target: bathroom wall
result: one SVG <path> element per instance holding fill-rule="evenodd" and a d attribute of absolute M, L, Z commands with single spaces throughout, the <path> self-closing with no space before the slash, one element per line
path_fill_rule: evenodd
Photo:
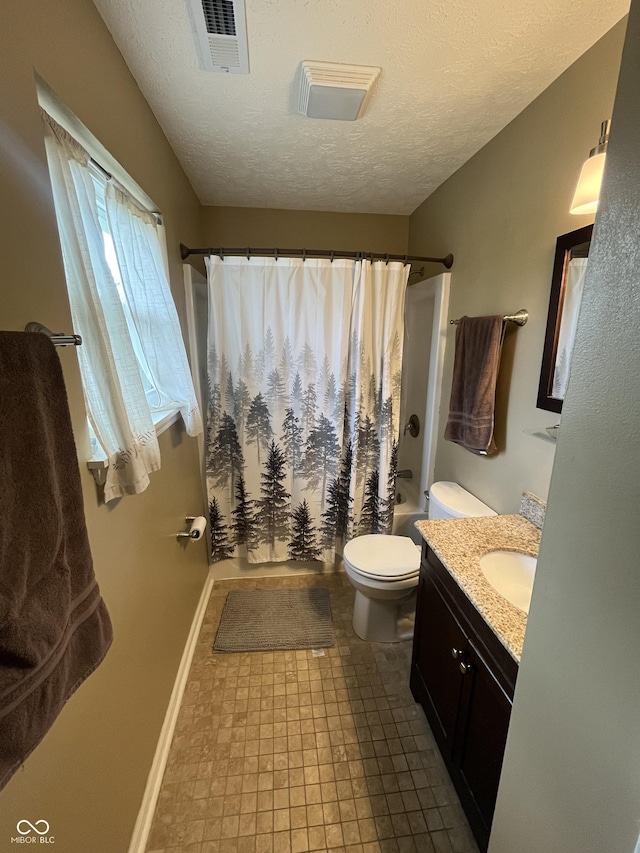
<path fill-rule="evenodd" d="M 516 512 L 521 491 L 530 490 L 546 499 L 555 446 L 523 432 L 556 424 L 559 416 L 535 408 L 556 237 L 590 223 L 591 218 L 570 215 L 568 211 L 582 163 L 597 141 L 601 121 L 611 116 L 625 26 L 624 21 L 611 30 L 501 132 L 436 191 L 411 215 L 409 253 L 427 255 L 455 253 L 451 282 L 450 316 L 508 313 L 524 307 L 530 311 L 529 323 L 523 328 L 508 327 L 497 393 L 496 439 L 500 452 L 491 458 L 480 457 L 439 438 L 435 478 L 458 481 L 499 512 Z M 455 330 L 450 327 L 445 366 L 439 436 L 444 434 L 451 383 Z"/>
<path fill-rule="evenodd" d="M 76 353 L 72 348 L 59 351 L 65 374 L 79 455 L 88 527 L 97 576 L 114 623 L 115 642 L 106 660 L 68 702 L 51 732 L 0 795 L 0 850 L 8 849 L 19 819 L 47 819 L 58 850 L 68 853 L 121 853 L 127 849 L 179 662 L 207 570 L 204 542 L 183 550 L 173 536 L 183 526 L 185 514 L 197 513 L 202 505 L 196 443 L 177 426 L 161 435 L 162 470 L 151 475 L 151 485 L 145 493 L 103 507 L 98 503 L 95 485 L 84 464 L 88 449 Z M 182 318 L 185 312 L 178 242 L 201 243 L 200 205 L 147 104 L 136 85 L 91 0 L 4 0 L 0 9 L 0 254 L 2 260 L 0 294 L 0 329 L 20 330 L 33 319 L 60 331 L 72 330 L 47 168 L 34 77 L 34 69 L 121 163 L 164 212 L 173 290 Z"/>
<path fill-rule="evenodd" d="M 242 246 L 331 249 L 350 251 L 364 251 L 405 254 L 407 250 L 409 223 L 409 216 L 270 209 L 205 206 L 203 210 L 203 232 L 206 246 Z"/>
<path fill-rule="evenodd" d="M 637 513 L 640 476 L 640 356 L 638 282 L 640 259 L 640 103 L 637 90 L 640 61 L 640 1 L 633 0 L 615 107 L 600 209 L 596 222 L 569 387 L 551 483 L 548 506 L 489 853 L 630 853 L 637 851 L 640 816 L 640 686 L 638 675 L 640 576 L 638 565 L 640 542 Z"/>

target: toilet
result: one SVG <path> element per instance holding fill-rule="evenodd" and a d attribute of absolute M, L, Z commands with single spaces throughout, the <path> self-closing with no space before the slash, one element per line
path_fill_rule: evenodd
<path fill-rule="evenodd" d="M 369 642 L 392 643 L 410 639 L 413 635 L 416 595 L 419 577 L 420 549 L 409 537 L 379 534 L 370 534 L 353 538 L 344 547 L 343 556 L 346 573 L 356 590 L 353 617 L 353 629 L 360 638 Z M 432 484 L 429 494 L 429 519 L 459 518 L 497 515 L 494 511 L 456 483 L 443 481 Z"/>
<path fill-rule="evenodd" d="M 409 537 L 378 534 L 368 534 L 351 539 L 344 547 L 343 556 L 347 576 L 356 590 L 353 617 L 353 629 L 361 639 L 371 642 L 390 643 L 412 638 L 413 633 L 413 620 L 410 613 L 415 612 L 415 596 L 418 584 L 420 561 L 420 548 Z M 401 614 L 401 604 L 407 612 L 406 617 Z"/>

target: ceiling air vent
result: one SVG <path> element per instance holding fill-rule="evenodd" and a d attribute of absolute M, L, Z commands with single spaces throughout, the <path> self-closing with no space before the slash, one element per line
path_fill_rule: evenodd
<path fill-rule="evenodd" d="M 243 74 L 249 74 L 248 51 L 244 0 L 186 0 L 196 38 L 201 68 L 205 70 L 215 72 Z"/>

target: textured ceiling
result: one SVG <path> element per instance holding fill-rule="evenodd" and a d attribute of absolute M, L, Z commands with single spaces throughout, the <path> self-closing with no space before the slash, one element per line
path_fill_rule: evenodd
<path fill-rule="evenodd" d="M 203 204 L 380 213 L 409 214 L 449 176 L 485 144 L 628 11 L 628 0 L 435 0 L 401 0 L 246 0 L 251 75 L 216 74 L 200 70 L 185 0 L 94 0 Z M 312 120 L 296 114 L 294 78 L 303 58 L 383 67 L 365 117 L 355 122 Z"/>

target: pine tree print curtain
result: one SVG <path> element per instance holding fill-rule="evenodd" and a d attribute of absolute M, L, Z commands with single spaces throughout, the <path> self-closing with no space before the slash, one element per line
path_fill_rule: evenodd
<path fill-rule="evenodd" d="M 398 262 L 279 258 L 211 258 L 207 261 L 209 285 L 209 391 L 207 421 L 207 477 L 213 561 L 244 554 L 251 563 L 292 560 L 332 562 L 341 543 L 358 534 L 390 532 L 393 515 L 399 417 L 404 298 L 409 268 Z"/>

